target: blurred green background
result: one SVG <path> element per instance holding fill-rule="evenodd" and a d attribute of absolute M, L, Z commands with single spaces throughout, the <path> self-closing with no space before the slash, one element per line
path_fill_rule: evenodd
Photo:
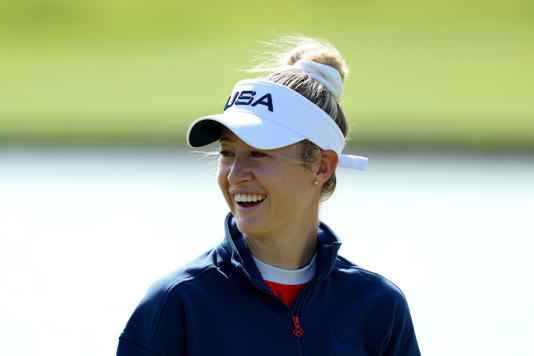
<path fill-rule="evenodd" d="M 374 0 L 354 1 L 246 1 L 106 0 L 81 1 L 67 0 L 0 0 L 0 143 L 84 143 L 185 144 L 184 136 L 189 123 L 198 116 L 220 112 L 234 83 L 251 75 L 235 69 L 249 68 L 256 51 L 264 48 L 256 41 L 270 41 L 278 34 L 300 33 L 330 40 L 341 52 L 352 71 L 347 79 L 342 104 L 352 126 L 351 145 L 390 148 L 407 147 L 534 151 L 534 1 L 423 1 L 419 0 L 389 1 Z"/>

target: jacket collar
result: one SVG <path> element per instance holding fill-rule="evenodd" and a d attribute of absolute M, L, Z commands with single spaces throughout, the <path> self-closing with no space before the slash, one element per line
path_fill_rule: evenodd
<path fill-rule="evenodd" d="M 228 255 L 231 263 L 237 268 L 243 272 L 245 276 L 260 286 L 264 286 L 263 280 L 261 274 L 257 268 L 247 247 L 242 233 L 238 228 L 233 216 L 230 212 L 226 217 L 225 222 L 225 238 L 221 246 Z M 321 283 L 330 273 L 334 267 L 338 251 L 341 245 L 341 241 L 327 225 L 321 222 L 318 229 L 317 266 L 317 274 L 314 280 L 313 284 Z"/>

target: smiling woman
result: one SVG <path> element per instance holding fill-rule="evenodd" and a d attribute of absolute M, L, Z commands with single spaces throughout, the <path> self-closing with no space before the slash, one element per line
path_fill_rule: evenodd
<path fill-rule="evenodd" d="M 253 255 L 268 263 L 287 269 L 297 269 L 311 260 L 315 249 L 318 220 L 318 203 L 322 192 L 318 187 L 319 180 L 326 181 L 331 175 L 337 162 L 337 156 L 331 151 L 324 151 L 322 161 L 314 161 L 310 167 L 304 165 L 300 157 L 304 144 L 298 143 L 272 150 L 260 150 L 248 145 L 227 129 L 223 129 L 223 133 L 220 140 L 221 146 L 221 156 L 218 169 L 218 183 L 240 230 L 247 238 L 248 247 Z M 283 261 L 272 260 L 273 256 L 264 254 L 263 249 L 270 247 L 276 250 L 288 244 L 294 247 L 286 250 L 286 255 Z M 302 182 L 313 182 L 317 178 L 318 184 L 302 184 Z M 267 246 L 256 248 L 256 244 L 262 242 Z M 261 198 L 252 202 L 254 196 Z M 298 253 L 306 253 L 306 256 L 299 256 Z"/>
<path fill-rule="evenodd" d="M 222 113 L 197 119 L 189 128 L 187 139 L 191 147 L 200 147 L 216 141 L 220 144 L 218 183 L 230 210 L 225 222 L 225 241 L 196 260 L 156 282 L 132 315 L 119 341 L 118 355 L 392 355 L 420 355 L 407 303 L 401 291 L 384 277 L 365 270 L 337 255 L 341 242 L 328 226 L 319 221 L 319 202 L 335 190 L 336 166 L 364 170 L 367 158 L 342 154 L 348 125 L 338 102 L 343 92 L 343 79 L 348 71 L 338 51 L 331 45 L 303 37 L 297 47 L 279 57 L 279 66 L 262 78 L 237 82 Z"/>

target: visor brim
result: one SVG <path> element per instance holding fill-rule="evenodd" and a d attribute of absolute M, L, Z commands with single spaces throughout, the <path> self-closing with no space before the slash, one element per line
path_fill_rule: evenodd
<path fill-rule="evenodd" d="M 223 127 L 226 127 L 247 144 L 255 148 L 269 150 L 284 147 L 303 140 L 307 138 L 267 119 L 245 112 L 226 113 L 202 117 L 194 121 L 189 128 L 187 135 L 187 143 L 192 147 L 201 147 L 219 140 L 223 131 Z"/>

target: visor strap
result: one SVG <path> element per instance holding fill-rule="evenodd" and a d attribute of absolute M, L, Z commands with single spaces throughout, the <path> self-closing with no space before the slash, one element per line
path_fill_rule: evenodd
<path fill-rule="evenodd" d="M 342 154 L 340 155 L 339 156 L 338 163 L 338 167 L 341 167 L 354 169 L 362 171 L 364 171 L 367 165 L 368 159 L 368 158 L 360 156 Z"/>

